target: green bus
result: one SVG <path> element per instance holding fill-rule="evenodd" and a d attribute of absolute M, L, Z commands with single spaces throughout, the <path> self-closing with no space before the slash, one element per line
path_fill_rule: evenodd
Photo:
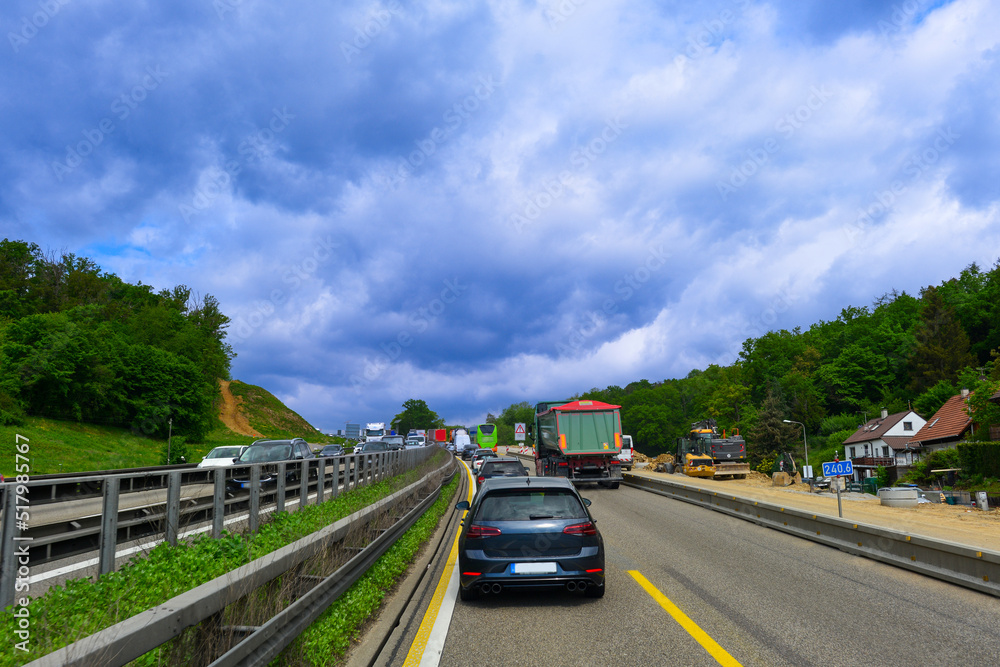
<path fill-rule="evenodd" d="M 491 423 L 480 424 L 475 427 L 475 442 L 479 448 L 489 448 L 496 452 L 498 441 L 496 425 Z"/>

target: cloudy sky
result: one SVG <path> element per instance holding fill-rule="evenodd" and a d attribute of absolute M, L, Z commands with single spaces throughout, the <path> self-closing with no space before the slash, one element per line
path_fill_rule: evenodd
<path fill-rule="evenodd" d="M 732 363 L 743 340 L 774 328 L 806 327 L 893 289 L 914 293 L 976 262 L 988 269 L 1000 256 L 1000 4 L 986 0 L 809 0 L 662 2 L 631 0 L 358 1 L 178 0 L 169 3 L 98 0 L 10 0 L 0 12 L 5 43 L 0 49 L 0 235 L 94 258 L 106 271 L 160 288 L 183 284 L 216 297 L 232 320 L 233 377 L 266 387 L 321 429 L 391 418 L 408 398 L 421 398 L 450 423 L 472 423 L 514 402 L 560 399 L 593 387 L 683 376 L 693 368 Z"/>

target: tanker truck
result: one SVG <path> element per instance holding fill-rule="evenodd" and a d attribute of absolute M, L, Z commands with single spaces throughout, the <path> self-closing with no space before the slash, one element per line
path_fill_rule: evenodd
<path fill-rule="evenodd" d="M 591 400 L 541 402 L 537 404 L 533 427 L 533 434 L 536 442 L 535 451 L 536 474 L 540 476 L 555 476 L 566 477 L 574 483 L 596 483 L 611 488 L 618 488 L 622 480 L 621 463 L 617 457 L 621 450 L 622 434 L 619 406 Z"/>

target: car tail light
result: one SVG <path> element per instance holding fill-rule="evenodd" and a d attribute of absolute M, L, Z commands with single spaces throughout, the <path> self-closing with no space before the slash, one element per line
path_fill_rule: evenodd
<path fill-rule="evenodd" d="M 500 529 L 494 527 L 471 524 L 466 534 L 466 539 L 481 539 L 487 537 L 499 536 L 501 533 Z"/>
<path fill-rule="evenodd" d="M 565 534 L 576 535 L 596 535 L 597 531 L 596 527 L 593 523 L 589 521 L 585 523 L 571 525 L 564 528 L 563 531 Z"/>
<path fill-rule="evenodd" d="M 481 484 L 484 482 L 485 478 L 483 475 L 480 475 L 477 479 L 478 483 Z"/>

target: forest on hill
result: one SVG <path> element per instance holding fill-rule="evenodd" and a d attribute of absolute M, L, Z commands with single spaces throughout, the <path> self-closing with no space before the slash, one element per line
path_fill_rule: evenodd
<path fill-rule="evenodd" d="M 114 274 L 104 272 L 92 260 L 68 254 L 46 256 L 36 244 L 6 238 L 0 244 L 0 424 L 17 424 L 27 415 L 129 428 L 137 434 L 165 438 L 169 430 L 197 443 L 216 425 L 215 399 L 218 394 L 218 379 L 228 379 L 234 352 L 225 339 L 229 320 L 211 295 L 199 297 L 184 285 L 156 292 L 149 285 L 127 283 Z"/>
<path fill-rule="evenodd" d="M 746 340 L 735 364 L 691 371 L 686 377 L 653 382 L 642 380 L 620 387 L 594 388 L 575 398 L 595 399 L 622 406 L 622 423 L 642 452 L 653 455 L 670 449 L 675 438 L 685 434 L 692 423 L 710 416 L 731 433 L 736 428 L 746 437 L 751 460 L 755 462 L 802 441 L 801 429 L 783 419 L 804 423 L 812 443 L 839 443 L 884 408 L 891 414 L 911 407 L 927 419 L 948 399 L 964 388 L 974 391 L 970 404 L 976 411 L 975 419 L 987 425 L 1000 423 L 1000 408 L 986 400 L 1000 389 L 1000 261 L 988 272 L 972 263 L 956 278 L 922 289 L 919 297 L 896 291 L 877 297 L 870 306 L 844 308 L 835 320 L 818 322 L 807 329 L 779 330 Z M 988 438 L 988 427 L 978 431 L 976 438 Z"/>

